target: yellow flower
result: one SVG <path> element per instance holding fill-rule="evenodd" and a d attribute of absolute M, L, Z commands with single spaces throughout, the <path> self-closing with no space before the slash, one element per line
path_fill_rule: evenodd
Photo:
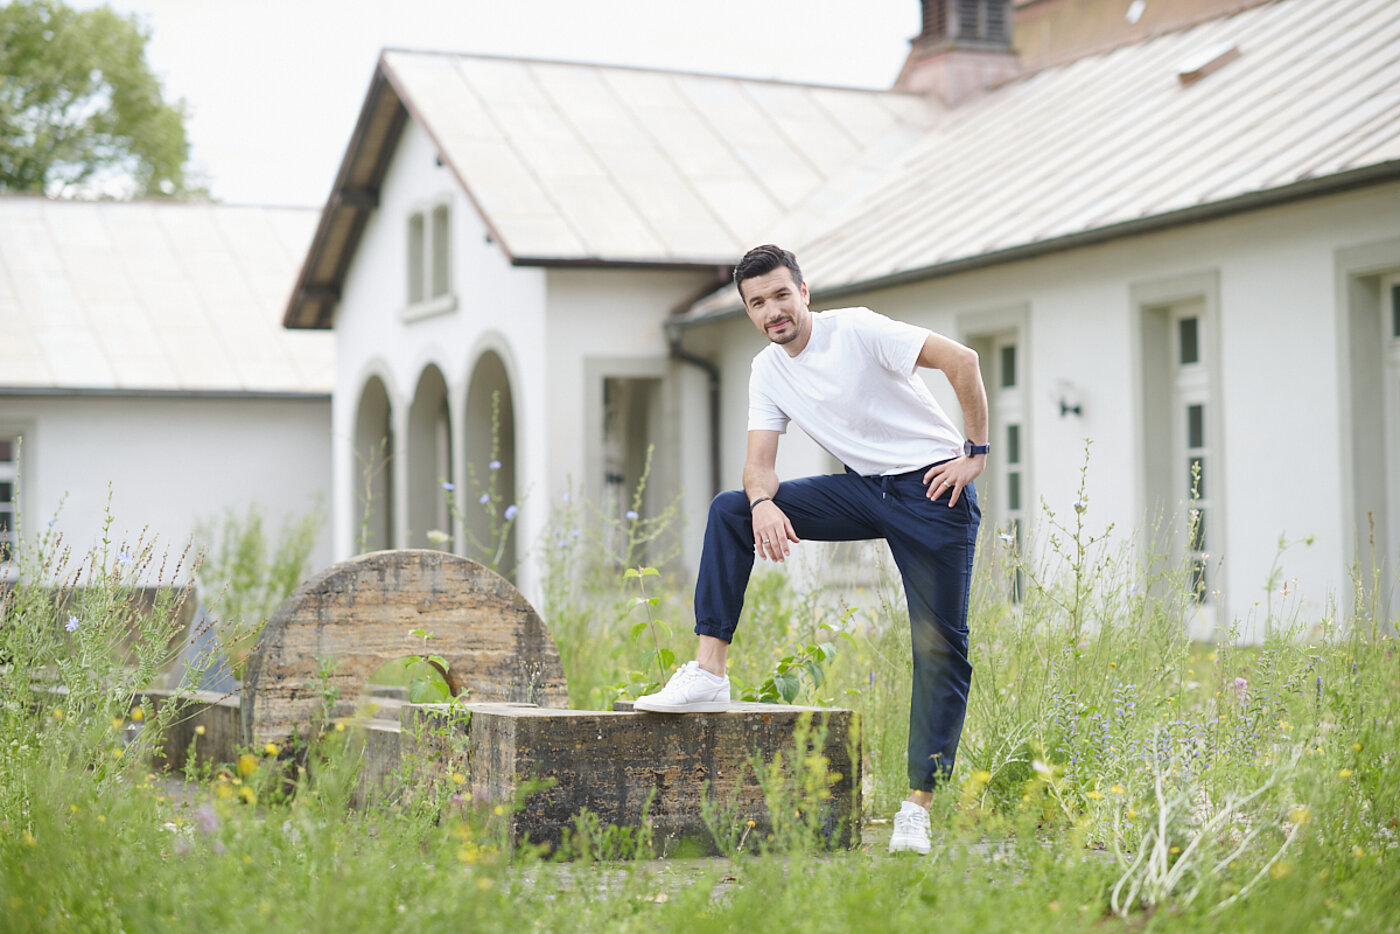
<path fill-rule="evenodd" d="M 478 889 L 483 892 L 490 890 L 494 884 L 494 880 L 486 876 L 482 876 L 477 879 L 476 884 Z"/>
<path fill-rule="evenodd" d="M 52 714 L 53 718 L 59 721 L 63 720 L 64 716 L 64 711 L 60 708 L 55 708 Z"/>
<path fill-rule="evenodd" d="M 1125 790 L 1121 784 L 1114 784 L 1110 789 L 1113 794 L 1121 796 L 1125 794 Z"/>
<path fill-rule="evenodd" d="M 1127 811 L 1127 817 L 1131 819 L 1138 816 L 1136 811 L 1132 809 Z"/>
<path fill-rule="evenodd" d="M 975 782 L 979 785 L 985 785 L 989 783 L 993 775 L 987 770 L 978 770 L 972 776 Z"/>
<path fill-rule="evenodd" d="M 76 804 L 70 804 L 70 811 L 73 813 L 78 813 L 79 809 Z"/>
<path fill-rule="evenodd" d="M 110 754 L 112 759 L 116 760 L 121 758 L 124 754 L 124 750 L 120 748 L 113 748 Z"/>
<path fill-rule="evenodd" d="M 269 742 L 264 746 L 264 753 L 268 756 L 277 756 L 279 752 L 278 746 L 275 743 Z"/>
<path fill-rule="evenodd" d="M 112 729 L 119 730 L 126 724 L 124 718 L 120 717 L 113 717 L 111 720 Z"/>
<path fill-rule="evenodd" d="M 493 808 L 493 813 L 497 816 L 503 816 L 505 813 L 505 809 L 502 805 L 498 805 Z"/>
<path fill-rule="evenodd" d="M 1285 860 L 1280 860 L 1271 867 L 1270 874 L 1274 879 L 1282 879 L 1291 873 L 1291 864 Z"/>
<path fill-rule="evenodd" d="M 25 828 L 22 833 L 23 840 L 28 845 L 33 847 L 36 843 L 36 838 L 28 828 Z"/>
<path fill-rule="evenodd" d="M 242 861 L 246 864 L 252 864 L 253 860 L 250 854 L 246 853 L 242 855 Z"/>
<path fill-rule="evenodd" d="M 106 822 L 106 815 L 99 815 L 97 818 L 98 822 L 105 824 Z"/>
<path fill-rule="evenodd" d="M 1357 752 L 1361 752 L 1363 750 L 1363 746 L 1359 741 L 1353 743 L 1353 750 Z"/>
<path fill-rule="evenodd" d="M 1116 662 L 1110 661 L 1109 666 L 1110 664 L 1110 667 L 1115 669 L 1118 667 L 1117 666 Z"/>
<path fill-rule="evenodd" d="M 1279 720 L 1278 723 L 1278 728 L 1282 731 L 1286 732 L 1291 730 L 1291 724 L 1286 720 Z"/>
<path fill-rule="evenodd" d="M 195 734 L 199 736 L 205 735 L 206 731 L 206 727 L 203 725 L 197 725 L 194 729 Z"/>
<path fill-rule="evenodd" d="M 1338 777 L 1344 779 L 1351 777 L 1352 773 L 1352 770 L 1346 768 L 1342 768 L 1338 773 Z"/>
<path fill-rule="evenodd" d="M 139 722 L 143 720 L 145 715 L 142 707 L 138 706 L 131 711 L 130 718 L 133 722 Z"/>
<path fill-rule="evenodd" d="M 250 754 L 246 753 L 240 755 L 237 761 L 236 768 L 239 775 L 243 777 L 249 777 L 256 771 L 258 766 L 256 758 Z"/>
<path fill-rule="evenodd" d="M 1169 850 L 1169 853 L 1174 855 L 1175 854 L 1179 854 L 1181 851 L 1181 847 L 1173 845 Z"/>
<path fill-rule="evenodd" d="M 342 722 L 337 722 L 335 725 L 335 730 L 338 732 L 343 732 L 345 729 L 345 724 Z"/>
<path fill-rule="evenodd" d="M 1289 818 L 1290 822 L 1299 825 L 1305 824 L 1309 822 L 1311 817 L 1310 811 L 1305 805 L 1297 805 L 1290 810 Z"/>
<path fill-rule="evenodd" d="M 1103 798 L 1103 796 L 1100 792 L 1096 790 L 1091 790 L 1087 795 L 1087 797 L 1093 800 L 1099 800 Z"/>
<path fill-rule="evenodd" d="M 1365 850 L 1361 846 L 1357 845 L 1353 849 L 1352 853 L 1355 858 L 1359 859 L 1365 856 Z"/>
<path fill-rule="evenodd" d="M 234 795 L 233 789 L 230 785 L 222 783 L 216 786 L 216 794 L 219 799 L 224 800 L 231 800 Z"/>
<path fill-rule="evenodd" d="M 257 799 L 256 794 L 252 788 L 244 785 L 238 792 L 243 801 L 248 804 L 257 804 Z"/>
<path fill-rule="evenodd" d="M 460 786 L 466 783 L 466 777 L 462 772 L 451 772 L 451 780 L 456 784 Z"/>

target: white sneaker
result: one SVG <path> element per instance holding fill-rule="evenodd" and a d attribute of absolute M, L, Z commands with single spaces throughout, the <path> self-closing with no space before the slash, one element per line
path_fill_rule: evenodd
<path fill-rule="evenodd" d="M 892 835 L 889 846 L 889 852 L 913 851 L 922 854 L 930 853 L 930 820 L 928 811 L 914 802 L 904 801 L 894 818 Z"/>
<path fill-rule="evenodd" d="M 691 661 L 682 666 L 671 678 L 661 691 L 637 699 L 633 706 L 635 710 L 666 713 L 721 711 L 728 707 L 730 700 L 730 683 L 727 675 L 721 680 L 716 680 L 713 675 L 699 668 L 697 662 Z"/>

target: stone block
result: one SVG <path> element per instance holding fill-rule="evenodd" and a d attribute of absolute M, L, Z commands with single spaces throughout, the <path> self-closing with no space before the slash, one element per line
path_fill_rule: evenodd
<path fill-rule="evenodd" d="M 830 795 L 822 800 L 809 799 L 803 813 L 812 815 L 828 845 L 850 847 L 860 842 L 860 751 L 856 714 L 845 710 L 734 702 L 723 712 L 676 716 L 622 711 L 583 711 L 505 704 L 413 705 L 402 709 L 403 734 L 418 736 L 416 749 L 423 760 L 467 774 L 474 800 L 510 803 L 531 783 L 544 781 L 548 786 L 527 796 L 513 818 L 512 833 L 516 838 L 556 845 L 579 812 L 587 808 L 606 825 L 630 827 L 650 819 L 656 851 L 665 855 L 688 843 L 688 850 L 714 853 L 720 848 L 714 829 L 731 840 L 747 831 L 753 844 L 766 839 L 774 824 L 758 773 L 782 755 L 784 780 L 801 786 L 808 768 L 825 758 L 825 774 L 816 780 Z M 710 801 L 713 827 L 707 824 L 703 801 Z"/>

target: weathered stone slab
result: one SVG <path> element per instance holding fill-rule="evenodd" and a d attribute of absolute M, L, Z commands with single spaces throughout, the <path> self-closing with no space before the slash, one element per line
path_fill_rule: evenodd
<path fill-rule="evenodd" d="M 673 716 L 617 711 L 562 710 L 515 705 L 467 703 L 450 710 L 447 705 L 415 705 L 402 709 L 403 734 L 423 737 L 418 748 L 426 759 L 467 774 L 475 801 L 513 802 L 524 784 L 541 779 L 553 784 L 527 797 L 511 824 L 515 838 L 555 844 L 579 812 L 585 808 L 612 826 L 639 826 L 649 817 L 658 851 L 671 852 L 680 840 L 692 841 L 701 851 L 714 852 L 717 847 L 701 806 L 707 797 L 725 828 L 745 828 L 750 820 L 754 842 L 765 838 L 772 825 L 764 791 L 755 773 L 781 754 L 788 780 L 799 780 L 809 754 L 819 751 L 831 772 L 830 797 L 819 804 L 822 833 L 831 846 L 853 846 L 859 843 L 860 753 L 855 714 L 845 710 L 734 702 L 725 712 Z M 802 732 L 804 719 L 811 721 L 808 748 L 799 750 L 794 739 Z"/>
<path fill-rule="evenodd" d="M 436 550 L 378 551 L 334 565 L 304 583 L 275 611 L 247 665 L 242 700 L 244 735 L 254 744 L 285 741 L 302 725 L 317 721 L 322 715 L 327 694 L 336 695 L 329 716 L 348 716 L 370 677 L 387 661 L 410 655 L 439 655 L 449 664 L 445 675 L 455 697 L 465 692 L 474 700 L 565 705 L 568 696 L 558 652 L 542 620 L 510 582 L 476 562 Z M 410 634 L 414 629 L 433 633 L 429 642 Z"/>

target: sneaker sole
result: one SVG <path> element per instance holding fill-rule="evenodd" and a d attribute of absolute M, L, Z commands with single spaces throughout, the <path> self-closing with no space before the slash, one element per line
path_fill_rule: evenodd
<path fill-rule="evenodd" d="M 917 841 L 897 842 L 892 839 L 889 848 L 889 853 L 912 852 L 922 855 L 928 854 L 931 850 L 931 845 L 926 842 Z"/>
<path fill-rule="evenodd" d="M 636 701 L 633 706 L 633 710 L 640 711 L 662 713 L 719 712 L 729 709 L 729 701 L 696 702 L 682 705 L 669 705 L 650 702 Z"/>

